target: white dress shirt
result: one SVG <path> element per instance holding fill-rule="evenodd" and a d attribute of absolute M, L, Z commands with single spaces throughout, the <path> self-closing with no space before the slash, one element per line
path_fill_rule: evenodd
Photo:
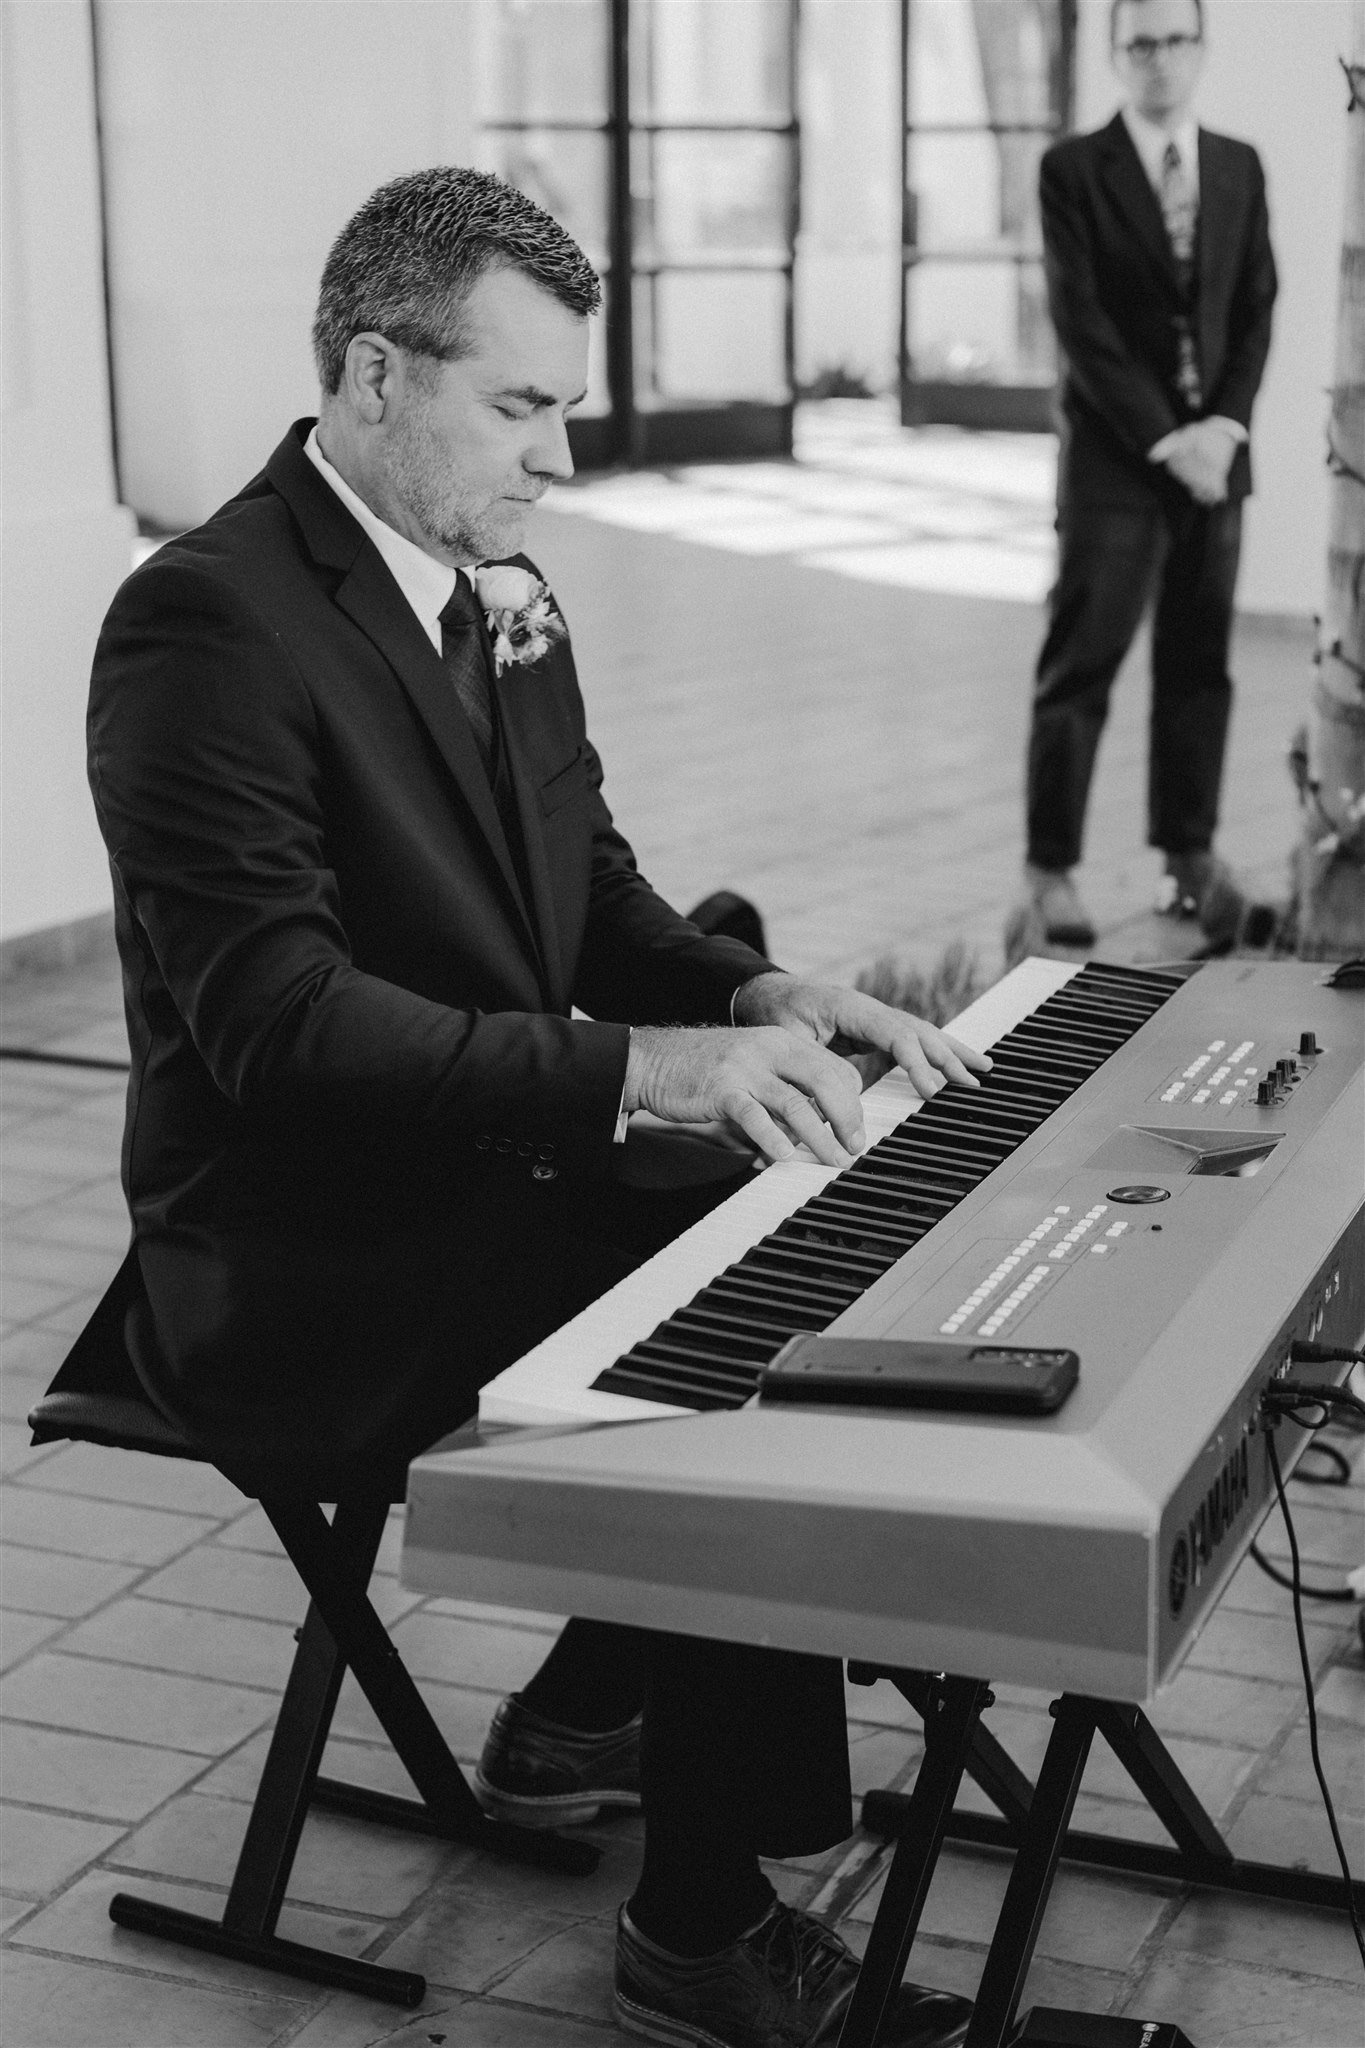
<path fill-rule="evenodd" d="M 473 575 L 472 570 L 461 571 L 436 559 L 378 517 L 322 453 L 315 424 L 304 445 L 304 453 L 374 543 L 438 655 L 443 654 L 440 614 L 452 595 L 460 574 Z"/>
<path fill-rule="evenodd" d="M 1159 198 L 1161 193 L 1165 153 L 1171 143 L 1175 144 L 1193 196 L 1197 201 L 1199 194 L 1198 136 L 1197 124 L 1191 115 L 1174 130 L 1168 130 L 1150 120 L 1130 105 L 1122 108 L 1122 118 L 1151 185 Z"/>

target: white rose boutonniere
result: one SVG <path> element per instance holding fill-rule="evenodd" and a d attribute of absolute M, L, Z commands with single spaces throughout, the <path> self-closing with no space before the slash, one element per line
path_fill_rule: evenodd
<path fill-rule="evenodd" d="M 476 569 L 474 578 L 476 594 L 485 616 L 493 646 L 496 674 L 513 665 L 528 666 L 540 660 L 556 642 L 566 637 L 566 627 L 546 583 L 525 570 L 509 565 L 493 565 Z"/>

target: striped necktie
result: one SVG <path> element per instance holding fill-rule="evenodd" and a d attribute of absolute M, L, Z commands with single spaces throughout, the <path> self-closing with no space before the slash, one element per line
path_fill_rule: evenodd
<path fill-rule="evenodd" d="M 1174 140 L 1166 143 L 1161 162 L 1160 203 L 1167 234 L 1183 284 L 1187 286 L 1192 276 L 1198 211 L 1198 202 L 1193 183 Z"/>
<path fill-rule="evenodd" d="M 1193 181 L 1174 139 L 1168 140 L 1162 157 L 1159 200 L 1180 288 L 1187 303 L 1192 299 L 1195 280 L 1195 253 L 1199 203 Z M 1199 412 L 1203 402 L 1202 383 L 1191 318 L 1187 312 L 1176 320 L 1177 363 L 1175 380 L 1180 395 L 1191 414 Z"/>
<path fill-rule="evenodd" d="M 460 573 L 450 599 L 438 616 L 442 631 L 442 658 L 459 702 L 467 717 L 491 785 L 495 770 L 494 725 L 487 662 L 480 625 L 477 598 L 468 578 Z"/>

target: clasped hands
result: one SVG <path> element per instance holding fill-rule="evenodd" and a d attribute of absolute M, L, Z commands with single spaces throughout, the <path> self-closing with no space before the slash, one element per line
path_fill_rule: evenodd
<path fill-rule="evenodd" d="M 803 1142 L 821 1164 L 844 1168 L 864 1148 L 865 1134 L 860 1099 L 868 1053 L 877 1072 L 900 1064 L 918 1093 L 927 1100 L 950 1081 L 974 1088 L 992 1062 L 935 1027 L 853 989 L 770 971 L 743 985 L 735 1000 L 736 1028 L 639 1027 L 632 1033 L 623 1105 L 678 1123 L 723 1121 L 772 1162 L 786 1161 Z M 860 1065 L 830 1047 L 836 1041 L 860 1057 Z"/>
<path fill-rule="evenodd" d="M 1160 460 L 1199 504 L 1210 506 L 1223 502 L 1227 495 L 1227 479 L 1238 443 L 1234 435 L 1213 418 L 1191 423 L 1170 435 Z"/>

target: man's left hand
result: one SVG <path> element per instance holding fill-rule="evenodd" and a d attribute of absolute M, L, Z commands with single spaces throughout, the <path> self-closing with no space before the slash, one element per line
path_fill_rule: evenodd
<path fill-rule="evenodd" d="M 839 1039 L 854 1048 L 850 1056 L 863 1074 L 864 1085 L 894 1065 L 901 1065 L 920 1096 L 928 1100 L 949 1081 L 972 1088 L 979 1085 L 975 1075 L 990 1072 L 992 1061 L 928 1022 L 891 1007 L 858 990 L 780 973 L 767 973 L 745 984 L 735 997 L 734 1020 L 742 1026 L 777 1025 L 826 1046 Z"/>

